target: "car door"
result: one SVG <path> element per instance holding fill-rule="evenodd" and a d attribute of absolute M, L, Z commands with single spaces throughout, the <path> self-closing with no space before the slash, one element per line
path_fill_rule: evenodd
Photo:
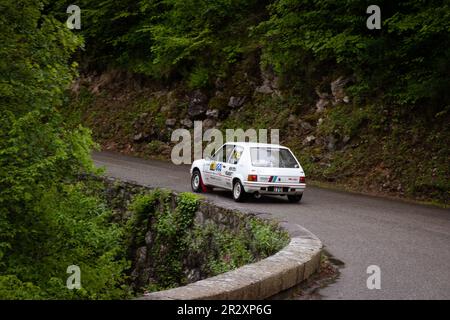
<path fill-rule="evenodd" d="M 244 150 L 244 148 L 240 146 L 234 146 L 233 150 L 231 151 L 229 156 L 227 157 L 227 161 L 224 165 L 222 170 L 225 187 L 226 188 L 231 190 L 232 188 L 232 180 L 235 175 L 237 170 L 237 166 L 242 155 Z"/>
<path fill-rule="evenodd" d="M 233 145 L 224 145 L 213 155 L 211 160 L 205 163 L 206 165 L 205 171 L 207 178 L 207 183 L 214 186 L 220 187 L 227 188 L 227 178 L 225 174 L 228 166 L 228 160 L 232 151 L 233 151 L 234 147 Z"/>

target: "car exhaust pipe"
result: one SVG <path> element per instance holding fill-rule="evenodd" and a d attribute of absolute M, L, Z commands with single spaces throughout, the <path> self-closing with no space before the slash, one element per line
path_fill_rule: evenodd
<path fill-rule="evenodd" d="M 261 194 L 258 192 L 256 192 L 253 194 L 255 199 L 260 199 L 261 198 Z"/>

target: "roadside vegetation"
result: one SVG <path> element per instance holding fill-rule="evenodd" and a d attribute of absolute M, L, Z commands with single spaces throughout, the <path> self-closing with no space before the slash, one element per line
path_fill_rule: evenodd
<path fill-rule="evenodd" d="M 89 130 L 79 125 L 69 127 L 60 112 L 66 98 L 65 91 L 76 74 L 76 64 L 71 62 L 70 57 L 83 41 L 50 15 L 42 15 L 42 3 L 31 1 L 16 2 L 7 0 L 1 3 L 0 31 L 0 102 L 1 106 L 0 127 L 0 299 L 17 299 L 82 298 L 86 299 L 121 298 L 127 295 L 121 288 L 124 278 L 123 271 L 128 267 L 120 241 L 121 231 L 116 225 L 107 223 L 111 212 L 97 197 L 87 195 L 84 185 L 76 180 L 79 173 L 95 172 L 90 156 L 90 151 L 94 145 Z M 66 289 L 67 267 L 74 264 L 78 265 L 83 271 L 83 287 L 79 290 Z"/>

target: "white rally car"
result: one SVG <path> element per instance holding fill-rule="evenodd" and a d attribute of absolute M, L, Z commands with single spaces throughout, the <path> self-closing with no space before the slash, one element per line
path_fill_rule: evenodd
<path fill-rule="evenodd" d="M 289 202 L 300 202 L 306 185 L 304 171 L 290 149 L 279 145 L 243 142 L 225 143 L 212 157 L 194 161 L 191 167 L 191 186 L 194 192 L 203 192 L 213 187 L 217 187 L 232 190 L 234 201 L 243 201 L 248 194 L 252 194 L 258 199 L 262 194 L 277 195 L 287 195 Z"/>

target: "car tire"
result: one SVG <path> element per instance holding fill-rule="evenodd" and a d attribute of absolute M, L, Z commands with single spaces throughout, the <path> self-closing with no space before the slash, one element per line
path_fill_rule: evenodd
<path fill-rule="evenodd" d="M 195 170 L 192 175 L 191 178 L 191 187 L 194 193 L 200 193 L 203 191 L 202 186 L 202 180 L 200 172 L 197 170 Z"/>
<path fill-rule="evenodd" d="M 236 180 L 233 185 L 233 189 L 232 191 L 233 195 L 233 199 L 237 202 L 241 202 L 245 200 L 246 196 L 246 193 L 242 184 L 239 180 Z"/>
<path fill-rule="evenodd" d="M 298 195 L 289 195 L 287 196 L 289 201 L 289 202 L 293 203 L 297 203 L 301 201 L 302 197 L 302 194 Z"/>

